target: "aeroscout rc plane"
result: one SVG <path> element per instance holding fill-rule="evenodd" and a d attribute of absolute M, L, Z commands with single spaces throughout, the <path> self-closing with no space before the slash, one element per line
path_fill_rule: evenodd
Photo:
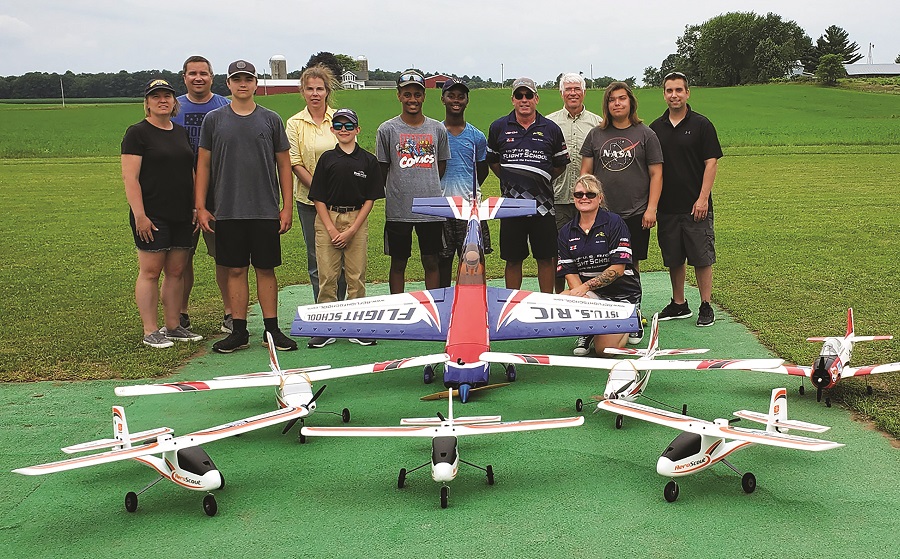
<path fill-rule="evenodd" d="M 872 388 L 868 384 L 868 375 L 900 371 L 900 362 L 851 368 L 850 364 L 854 343 L 864 341 L 889 340 L 894 337 L 889 335 L 875 336 L 855 336 L 853 309 L 848 307 L 846 334 L 842 337 L 808 337 L 807 342 L 824 342 L 819 355 L 814 361 L 812 367 L 793 365 L 784 365 L 773 369 L 753 368 L 757 371 L 790 375 L 808 378 L 817 390 L 817 401 L 821 401 L 823 390 L 833 388 L 841 379 L 856 376 L 866 376 L 866 388 L 868 393 L 872 394 Z M 802 379 L 799 391 L 802 396 L 805 391 Z M 831 399 L 826 397 L 825 402 L 826 406 L 831 407 Z"/>
<path fill-rule="evenodd" d="M 643 394 L 649 382 L 652 370 L 695 370 L 728 369 L 749 370 L 759 368 L 776 367 L 782 363 L 782 359 L 684 360 L 654 361 L 655 357 L 662 356 L 705 353 L 709 349 L 659 349 L 659 325 L 658 316 L 654 315 L 651 322 L 650 339 L 647 349 L 625 348 L 607 348 L 606 353 L 640 356 L 636 360 L 503 353 L 497 352 L 487 352 L 481 355 L 481 359 L 488 362 L 515 363 L 597 369 L 609 369 L 609 374 L 602 398 L 634 401 Z M 617 415 L 615 424 L 617 429 L 621 428 L 623 423 L 623 415 Z M 575 406 L 577 411 L 583 411 L 583 400 L 577 399 Z M 686 406 L 682 406 L 682 413 L 686 413 Z"/>
<path fill-rule="evenodd" d="M 453 418 L 453 395 L 448 393 L 449 409 L 446 419 L 440 412 L 436 418 L 413 418 L 401 419 L 401 426 L 391 427 L 302 427 L 302 434 L 310 436 L 374 437 L 432 437 L 432 455 L 431 460 L 409 470 L 402 468 L 399 472 L 397 485 L 399 489 L 404 488 L 407 474 L 431 464 L 432 479 L 441 484 L 440 497 L 441 508 L 448 507 L 449 491 L 448 485 L 457 475 L 460 462 L 484 471 L 489 485 L 494 485 L 494 473 L 491 465 L 482 467 L 460 459 L 456 439 L 461 436 L 562 428 L 583 425 L 584 417 L 577 417 L 501 422 L 501 416 L 477 416 Z"/>
<path fill-rule="evenodd" d="M 768 414 L 743 410 L 733 413 L 739 419 L 717 419 L 713 422 L 698 419 L 623 400 L 605 400 L 599 403 L 598 407 L 613 413 L 625 415 L 666 426 L 682 431 L 669 445 L 657 461 L 657 472 L 664 477 L 678 477 L 693 474 L 720 462 L 741 476 L 742 489 L 747 493 L 752 493 L 756 487 L 756 477 L 750 472 L 742 473 L 725 459 L 735 451 L 756 444 L 811 451 L 820 451 L 845 446 L 839 443 L 787 434 L 789 429 L 817 432 L 827 431 L 829 427 L 787 419 L 786 388 L 773 389 Z M 664 496 L 667 502 L 675 502 L 679 493 L 678 485 L 673 479 L 664 487 Z M 741 418 L 765 424 L 766 430 L 741 428 L 730 425 Z"/>
<path fill-rule="evenodd" d="M 316 400 L 324 389 L 324 384 L 314 395 L 312 383 L 322 380 L 380 372 L 411 367 L 420 367 L 426 364 L 448 359 L 446 354 L 427 355 L 415 358 L 396 360 L 334 369 L 324 366 L 284 370 L 280 367 L 271 335 L 267 331 L 269 353 L 270 371 L 222 377 L 207 381 L 181 382 L 117 387 L 114 392 L 119 396 L 130 396 L 194 392 L 224 389 L 276 386 L 275 394 L 277 406 L 283 410 L 298 410 L 298 414 L 289 421 L 283 432 L 287 433 L 299 419 L 302 423 L 307 416 L 316 410 Z M 350 420 L 350 411 L 345 407 L 340 414 L 343 422 L 347 424 Z M 301 443 L 305 442 L 305 437 L 301 434 L 298 439 Z"/>
<path fill-rule="evenodd" d="M 490 364 L 479 357 L 490 350 L 490 341 L 585 335 L 636 331 L 638 326 L 634 305 L 623 303 L 490 287 L 486 284 L 484 255 L 480 220 L 532 215 L 536 212 L 534 201 L 492 197 L 482 202 L 476 186 L 472 202 L 461 197 L 416 198 L 412 210 L 422 214 L 469 220 L 456 285 L 452 287 L 298 307 L 291 334 L 295 336 L 436 341 L 445 341 L 448 358 L 444 360 L 444 387 L 458 389 L 461 402 L 467 402 L 470 391 L 497 385 L 488 385 Z M 513 362 L 504 363 L 507 381 L 514 381 L 517 375 Z M 424 368 L 424 383 L 429 384 L 434 379 L 434 362 Z"/>
<path fill-rule="evenodd" d="M 138 504 L 138 496 L 163 479 L 190 490 L 208 492 L 202 501 L 204 513 L 213 517 L 217 512 L 217 502 L 211 491 L 223 488 L 225 484 L 224 478 L 209 456 L 199 445 L 259 429 L 301 417 L 307 411 L 302 407 L 281 409 L 177 437 L 172 437 L 173 429 L 165 427 L 130 434 L 123 407 L 113 406 L 113 438 L 102 439 L 62 448 L 68 454 L 108 448 L 113 449 L 105 452 L 13 470 L 13 472 L 25 475 L 41 475 L 125 460 L 132 459 L 156 471 L 160 476 L 138 492 L 128 492 L 125 497 L 125 507 L 128 512 L 136 511 Z"/>

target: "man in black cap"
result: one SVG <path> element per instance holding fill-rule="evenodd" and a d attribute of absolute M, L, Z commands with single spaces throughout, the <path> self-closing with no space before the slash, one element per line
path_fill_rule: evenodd
<path fill-rule="evenodd" d="M 264 318 L 265 330 L 271 333 L 277 350 L 296 350 L 296 342 L 284 335 L 278 327 L 277 312 L 278 288 L 275 268 L 281 264 L 280 235 L 288 231 L 292 224 L 293 190 L 288 141 L 282 121 L 278 114 L 256 104 L 254 99 L 257 83 L 255 67 L 249 62 L 238 60 L 229 65 L 227 83 L 232 95 L 232 104 L 211 111 L 205 118 L 201 128 L 196 178 L 195 199 L 200 224 L 204 231 L 211 232 L 210 221 L 216 221 L 216 264 L 228 268 L 228 289 L 233 316 L 233 330 L 229 336 L 213 344 L 213 351 L 227 353 L 248 347 L 247 312 L 249 301 L 249 267 L 252 262 L 256 273 L 258 298 Z M 215 216 L 206 209 L 206 195 L 210 185 L 214 185 Z"/>
<path fill-rule="evenodd" d="M 489 130 L 487 148 L 487 160 L 491 169 L 500 179 L 501 194 L 505 197 L 532 200 L 536 201 L 538 215 L 500 219 L 500 256 L 505 262 L 505 280 L 507 289 L 520 289 L 522 281 L 522 265 L 529 252 L 529 240 L 532 254 L 537 262 L 539 287 L 542 292 L 553 293 L 555 281 L 557 250 L 557 232 L 554 214 L 554 192 L 550 182 L 563 173 L 570 160 L 564 137 L 560 127 L 536 111 L 539 98 L 535 82 L 529 78 L 518 78 L 512 85 L 513 112 L 492 122 Z"/>

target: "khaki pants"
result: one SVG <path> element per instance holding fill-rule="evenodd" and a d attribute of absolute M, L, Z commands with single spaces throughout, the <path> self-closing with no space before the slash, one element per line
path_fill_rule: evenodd
<path fill-rule="evenodd" d="M 321 219 L 317 216 L 315 222 L 316 257 L 319 274 L 319 295 L 317 303 L 332 302 L 337 301 L 337 284 L 343 268 L 347 284 L 347 300 L 365 297 L 366 293 L 365 289 L 368 243 L 367 219 L 344 249 L 335 248 Z M 329 211 L 330 216 L 336 228 L 341 232 L 349 229 L 359 214 L 358 210 L 345 213 Z"/>

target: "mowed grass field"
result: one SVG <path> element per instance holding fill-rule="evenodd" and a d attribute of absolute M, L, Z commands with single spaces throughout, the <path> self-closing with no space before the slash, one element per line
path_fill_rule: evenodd
<path fill-rule="evenodd" d="M 792 84 L 693 90 L 692 106 L 715 122 L 725 151 L 714 190 L 718 261 L 715 268 L 714 301 L 752 329 L 766 346 L 788 361 L 809 364 L 819 348 L 803 340 L 808 336 L 842 334 L 847 305 L 855 308 L 859 334 L 900 334 L 900 312 L 895 302 L 897 279 L 896 177 L 900 171 L 900 107 L 892 96 Z M 119 145 L 126 126 L 143 118 L 140 104 L 55 106 L 0 105 L 0 234 L 4 265 L 0 269 L 0 308 L 6 324 L 0 333 L 0 381 L 137 378 L 168 374 L 201 346 L 156 352 L 140 345 L 140 324 L 133 298 L 136 258 L 127 223 L 127 207 L 119 171 Z M 875 420 L 881 429 L 900 437 L 900 374 L 872 378 L 876 394 L 866 397 L 863 381 L 844 382 L 834 395 Z M 377 125 L 400 112 L 395 93 L 388 91 L 338 92 L 333 105 L 353 107 L 361 116 L 360 143 L 372 152 Z M 198 332 L 211 337 L 217 332 L 221 309 L 212 277 L 213 264 L 201 248 L 196 260 L 197 281 L 190 311 Z M 511 110 L 508 90 L 472 91 L 468 120 L 486 132 L 491 121 Z M 306 283 L 304 249 L 298 227 L 283 237 L 284 265 L 278 271 L 281 284 Z M 378 204 L 371 220 L 369 281 L 386 281 L 388 261 L 381 253 L 382 204 Z M 853 358 L 857 364 L 900 361 L 900 341 L 859 344 Z M 665 109 L 660 89 L 637 90 L 641 115 L 648 123 Z M 302 108 L 300 95 L 258 96 L 259 101 L 287 118 Z M 561 107 L 558 91 L 543 91 L 539 109 L 544 115 Z M 443 117 L 438 91 L 429 91 L 425 109 L 429 117 Z M 644 271 L 663 270 L 654 241 Z M 490 277 L 502 277 L 502 263 L 496 253 L 488 258 Z M 587 108 L 600 113 L 601 91 L 588 92 Z M 407 279 L 421 279 L 421 269 L 412 258 Z M 485 188 L 490 194 L 499 191 L 493 175 Z M 285 327 L 292 317 L 280 317 Z"/>

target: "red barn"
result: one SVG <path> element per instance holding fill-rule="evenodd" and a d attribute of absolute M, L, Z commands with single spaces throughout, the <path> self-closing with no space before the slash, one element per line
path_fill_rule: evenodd
<path fill-rule="evenodd" d="M 431 76 L 425 77 L 425 82 L 426 88 L 434 88 L 441 89 L 443 85 L 451 76 L 440 74 Z"/>

